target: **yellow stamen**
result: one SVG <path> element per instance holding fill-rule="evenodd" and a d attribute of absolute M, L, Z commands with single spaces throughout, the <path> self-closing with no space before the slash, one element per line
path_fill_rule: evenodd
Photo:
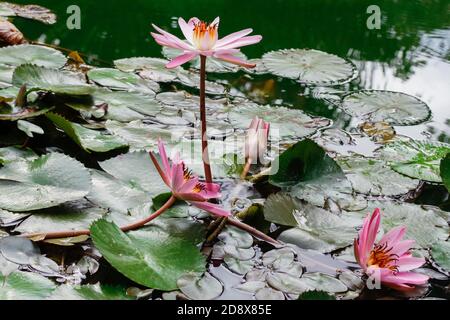
<path fill-rule="evenodd" d="M 375 266 L 381 268 L 386 268 L 391 270 L 394 272 L 398 272 L 398 266 L 395 264 L 398 260 L 398 255 L 390 253 L 392 249 L 387 247 L 387 242 L 383 245 L 375 245 L 373 250 L 370 253 L 367 263 L 368 266 Z"/>

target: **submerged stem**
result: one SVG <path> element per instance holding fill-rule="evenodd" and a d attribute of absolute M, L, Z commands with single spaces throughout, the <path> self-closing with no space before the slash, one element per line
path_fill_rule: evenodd
<path fill-rule="evenodd" d="M 41 241 L 49 239 L 57 239 L 64 238 L 75 237 L 83 235 L 90 235 L 90 230 L 74 230 L 72 231 L 65 231 L 45 233 L 33 233 L 20 235 L 23 237 L 32 238 L 37 238 L 38 241 Z M 176 199 L 174 196 L 171 196 L 167 202 L 163 206 L 146 218 L 120 228 L 124 232 L 137 229 L 144 226 L 144 225 L 153 220 L 163 213 L 168 209 L 175 203 Z"/>
<path fill-rule="evenodd" d="M 227 220 L 228 224 L 236 227 L 249 233 L 255 237 L 266 242 L 275 246 L 276 247 L 278 247 L 282 245 L 280 242 L 274 239 L 262 232 L 251 226 L 244 223 L 233 217 L 229 217 Z"/>
<path fill-rule="evenodd" d="M 243 170 L 241 174 L 241 179 L 245 179 L 250 169 L 252 163 L 252 159 L 250 158 L 248 158 L 245 165 Z"/>
<path fill-rule="evenodd" d="M 206 56 L 200 55 L 201 66 L 200 71 L 200 108 L 201 128 L 202 150 L 202 159 L 204 167 L 205 179 L 207 183 L 212 183 L 212 176 L 209 158 L 208 144 L 207 137 L 206 109 L 205 100 L 206 73 Z"/>

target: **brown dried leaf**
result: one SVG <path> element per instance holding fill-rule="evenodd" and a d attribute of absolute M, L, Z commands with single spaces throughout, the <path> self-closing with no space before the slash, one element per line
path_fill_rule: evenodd
<path fill-rule="evenodd" d="M 377 143 L 386 143 L 392 140 L 396 136 L 396 132 L 394 128 L 387 122 L 380 121 L 382 122 L 364 122 L 358 126 L 361 131 L 370 137 Z"/>
<path fill-rule="evenodd" d="M 3 42 L 9 45 L 15 45 L 25 43 L 26 41 L 23 34 L 22 33 L 16 26 L 7 20 L 0 17 L 0 42 Z"/>
<path fill-rule="evenodd" d="M 57 16 L 50 10 L 44 7 L 32 4 L 28 5 L 22 5 L 5 2 L 0 2 L 0 9 L 9 11 L 13 12 L 15 16 L 23 17 L 24 18 L 36 20 L 46 24 L 52 24 L 56 23 Z"/>

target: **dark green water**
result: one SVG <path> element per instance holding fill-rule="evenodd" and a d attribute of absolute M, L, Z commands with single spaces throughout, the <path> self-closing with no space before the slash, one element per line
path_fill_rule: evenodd
<path fill-rule="evenodd" d="M 29 39 L 40 40 L 73 49 L 108 62 L 118 58 L 137 56 L 160 56 L 160 48 L 149 35 L 152 22 L 179 35 L 176 23 L 177 18 L 196 16 L 209 21 L 217 16 L 221 17 L 220 31 L 222 35 L 251 26 L 257 34 L 261 34 L 264 38 L 260 44 L 245 48 L 244 52 L 250 57 L 258 57 L 267 51 L 284 48 L 314 48 L 348 58 L 355 62 L 360 70 L 360 78 L 353 83 L 352 88 L 367 88 L 399 91 L 417 96 L 429 104 L 434 114 L 430 122 L 414 127 L 397 127 L 397 132 L 421 139 L 429 137 L 450 143 L 450 32 L 450 0 L 413 0 L 391 1 L 356 0 L 275 0 L 270 1 L 254 0 L 111 0 L 107 1 L 79 0 L 22 0 L 18 3 L 36 3 L 52 9 L 58 14 L 59 20 L 56 25 L 48 26 L 16 18 L 16 23 Z M 371 3 L 381 7 L 383 21 L 380 30 L 369 30 L 366 26 L 367 15 L 366 10 Z M 81 30 L 67 30 L 67 6 L 77 4 L 81 10 Z M 283 98 L 297 104 L 303 103 L 298 98 L 298 86 L 284 82 L 276 85 L 276 92 L 284 92 Z"/>

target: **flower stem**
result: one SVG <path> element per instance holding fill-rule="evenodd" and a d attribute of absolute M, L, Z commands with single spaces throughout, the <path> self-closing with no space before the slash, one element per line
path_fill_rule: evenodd
<path fill-rule="evenodd" d="M 45 233 L 35 233 L 25 234 L 21 235 L 22 237 L 33 238 L 37 239 L 37 241 L 41 241 L 51 239 L 57 239 L 64 238 L 75 237 L 83 235 L 90 235 L 90 230 L 73 230 L 71 231 L 65 231 Z M 167 202 L 163 206 L 146 218 L 120 228 L 123 232 L 134 230 L 142 227 L 149 222 L 153 220 L 163 213 L 168 209 L 175 203 L 176 199 L 175 197 L 171 196 Z"/>
<path fill-rule="evenodd" d="M 212 176 L 209 158 L 208 144 L 207 137 L 206 109 L 205 100 L 206 73 L 206 56 L 200 55 L 201 66 L 200 71 L 200 116 L 201 120 L 202 150 L 202 159 L 204 167 L 205 179 L 206 183 L 212 183 Z"/>
<path fill-rule="evenodd" d="M 255 237 L 266 242 L 278 247 L 282 245 L 280 242 L 274 239 L 262 232 L 249 225 L 246 224 L 233 217 L 228 217 L 227 222 L 228 224 L 236 227 L 249 233 Z"/>
<path fill-rule="evenodd" d="M 251 163 L 252 163 L 252 159 L 250 158 L 248 158 L 245 165 L 243 170 L 241 174 L 241 179 L 245 179 L 250 169 Z"/>

